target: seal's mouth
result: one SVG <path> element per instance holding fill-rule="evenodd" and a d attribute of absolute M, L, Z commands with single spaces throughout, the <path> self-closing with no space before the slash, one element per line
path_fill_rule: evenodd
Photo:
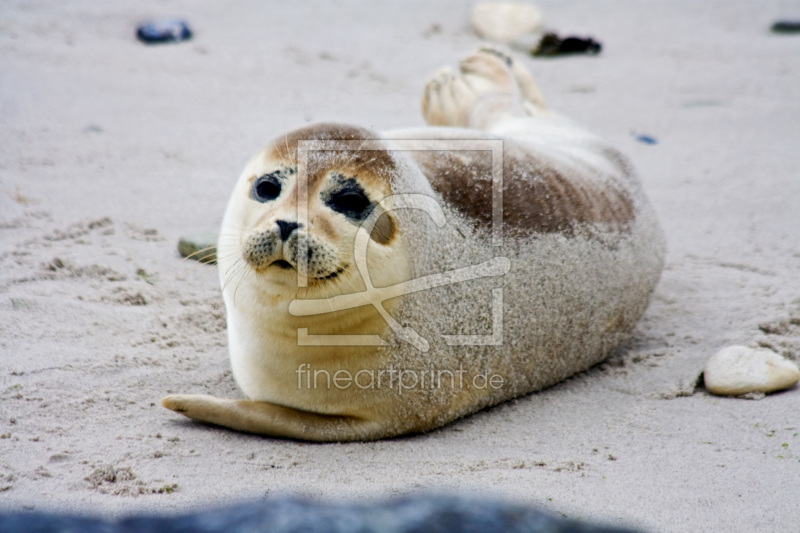
<path fill-rule="evenodd" d="M 346 270 L 347 266 L 343 266 L 338 268 L 334 271 L 328 274 L 321 276 L 313 277 L 315 276 L 309 276 L 309 279 L 318 282 L 330 280 L 335 278 L 342 274 Z M 283 259 L 278 259 L 269 264 L 268 268 L 274 266 L 284 270 L 296 269 L 296 267 L 287 261 Z"/>
<path fill-rule="evenodd" d="M 270 264 L 269 266 L 276 266 L 282 269 L 290 269 L 294 268 L 290 263 L 286 261 L 281 259 L 282 260 L 277 260 Z"/>
<path fill-rule="evenodd" d="M 322 281 L 323 280 L 328 280 L 333 279 L 337 277 L 345 271 L 345 267 L 341 267 L 327 275 L 315 278 L 313 279 Z"/>

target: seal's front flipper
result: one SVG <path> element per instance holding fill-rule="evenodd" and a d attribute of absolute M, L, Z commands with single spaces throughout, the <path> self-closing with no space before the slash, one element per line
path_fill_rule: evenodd
<path fill-rule="evenodd" d="M 302 411 L 266 402 L 224 399 L 206 395 L 172 395 L 161 399 L 162 406 L 195 420 L 245 432 L 269 436 L 323 442 L 328 441 L 348 441 L 380 439 L 392 433 L 379 423 L 355 417 L 324 415 Z"/>

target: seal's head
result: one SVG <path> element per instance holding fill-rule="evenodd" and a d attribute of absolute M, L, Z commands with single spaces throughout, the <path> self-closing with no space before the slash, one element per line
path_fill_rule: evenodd
<path fill-rule="evenodd" d="M 397 226 L 391 214 L 383 212 L 380 202 L 392 193 L 392 181 L 397 169 L 394 157 L 384 149 L 374 149 L 374 144 L 380 142 L 377 134 L 362 128 L 333 124 L 320 124 L 298 129 L 275 140 L 251 160 L 239 180 L 227 209 L 219 243 L 220 273 L 224 289 L 235 276 L 245 272 L 269 293 L 297 297 L 301 288 L 304 296 L 322 297 L 363 290 L 363 281 L 355 260 L 355 237 L 361 225 L 371 228 L 368 255 L 369 273 L 375 285 L 395 283 L 408 278 Z M 362 149 L 367 142 L 372 149 Z"/>

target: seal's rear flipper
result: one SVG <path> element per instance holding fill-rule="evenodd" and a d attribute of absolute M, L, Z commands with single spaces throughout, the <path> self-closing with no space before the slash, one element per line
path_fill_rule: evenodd
<path fill-rule="evenodd" d="M 224 399 L 206 395 L 169 395 L 161 400 L 162 406 L 195 420 L 221 426 L 240 431 L 268 436 L 321 442 L 371 440 L 385 437 L 393 433 L 379 423 L 354 417 L 324 415 L 302 411 L 266 402 Z"/>
<path fill-rule="evenodd" d="M 521 63 L 502 51 L 491 47 L 482 47 L 461 61 L 457 73 L 446 67 L 436 72 L 423 89 L 422 112 L 427 124 L 434 126 L 466 127 L 488 131 L 494 124 L 513 117 L 536 117 L 548 115 L 549 111 L 532 75 Z"/>

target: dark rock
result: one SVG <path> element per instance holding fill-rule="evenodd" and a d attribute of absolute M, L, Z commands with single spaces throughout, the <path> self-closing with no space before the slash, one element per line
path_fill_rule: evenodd
<path fill-rule="evenodd" d="M 0 533 L 65 533 L 75 531 L 86 533 L 131 533 L 136 532 L 163 533 L 296 533 L 439 533 L 621 533 L 631 530 L 593 525 L 557 517 L 531 507 L 475 498 L 420 495 L 381 503 L 365 504 L 340 504 L 320 503 L 288 498 L 281 498 L 176 516 L 138 515 L 115 519 L 40 512 L 0 513 Z"/>
<path fill-rule="evenodd" d="M 547 33 L 542 38 L 538 46 L 532 53 L 534 56 L 552 56 L 574 54 L 585 54 L 596 55 L 600 53 L 602 49 L 601 43 L 591 38 L 570 37 L 560 38 L 556 33 Z"/>
<path fill-rule="evenodd" d="M 772 32 L 777 33 L 800 33 L 800 19 L 796 20 L 781 20 L 777 21 L 773 24 L 771 28 Z"/>

